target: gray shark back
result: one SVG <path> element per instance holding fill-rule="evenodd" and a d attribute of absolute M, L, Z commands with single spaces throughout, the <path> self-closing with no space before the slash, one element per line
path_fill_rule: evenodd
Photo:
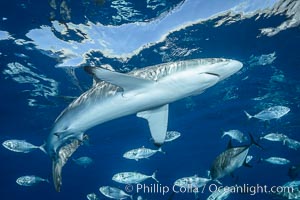
<path fill-rule="evenodd" d="M 184 61 L 180 61 L 174 62 L 164 63 L 143 68 L 134 70 L 126 74 L 140 78 L 153 81 L 158 81 L 158 80 L 174 73 L 189 69 L 191 69 L 200 65 L 212 64 L 228 60 L 223 58 L 209 58 L 205 59 L 196 59 Z M 96 99 L 99 101 L 104 100 L 116 95 L 118 92 L 122 92 L 122 88 L 112 84 L 104 81 L 98 80 L 96 84 L 90 89 L 84 93 L 70 104 L 58 117 L 56 121 L 69 110 L 73 109 L 80 105 L 84 104 Z"/>
<path fill-rule="evenodd" d="M 135 70 L 132 71 L 127 74 L 135 76 L 137 77 L 146 79 L 156 81 L 164 77 L 172 74 L 178 72 L 197 67 L 199 67 L 199 65 L 214 64 L 219 62 L 228 60 L 229 59 L 219 58 L 208 58 L 204 59 L 195 59 L 183 61 L 179 61 L 166 63 L 155 65 L 148 67 Z"/>

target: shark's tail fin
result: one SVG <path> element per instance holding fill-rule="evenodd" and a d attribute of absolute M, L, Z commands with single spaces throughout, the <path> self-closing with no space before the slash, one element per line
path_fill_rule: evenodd
<path fill-rule="evenodd" d="M 248 119 L 250 119 L 254 117 L 247 112 L 245 110 L 244 112 L 246 115 Z"/>
<path fill-rule="evenodd" d="M 62 183 L 62 179 L 61 174 L 63 165 L 64 165 L 61 160 L 60 158 L 56 159 L 52 159 L 52 172 L 53 180 L 56 192 L 60 192 L 61 187 Z"/>
<path fill-rule="evenodd" d="M 82 140 L 74 139 L 73 139 L 66 145 L 60 148 L 57 155 L 52 161 L 52 172 L 54 184 L 56 191 L 60 192 L 61 187 L 62 183 L 62 169 L 63 167 L 71 156 L 83 142 L 87 137 L 88 136 L 84 135 Z"/>

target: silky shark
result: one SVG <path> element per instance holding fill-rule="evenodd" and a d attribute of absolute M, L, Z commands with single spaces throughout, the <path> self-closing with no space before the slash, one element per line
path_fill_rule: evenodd
<path fill-rule="evenodd" d="M 168 104 L 186 97 L 200 94 L 205 90 L 222 80 L 232 75 L 241 69 L 243 65 L 241 62 L 235 60 L 219 58 L 209 58 L 207 59 L 197 59 L 167 63 L 134 70 L 128 73 L 120 73 L 99 67 L 85 67 L 85 71 L 92 75 L 97 82 L 91 88 L 76 99 L 59 115 L 55 122 L 52 130 L 48 137 L 44 148 L 52 159 L 53 167 L 53 179 L 56 191 L 60 191 L 62 180 L 61 172 L 63 167 L 69 158 L 84 141 L 88 137 L 83 133 L 90 128 L 108 121 L 125 116 L 137 113 L 137 116 L 147 120 L 153 140 L 156 145 L 160 145 L 164 142 L 166 134 L 168 122 Z"/>

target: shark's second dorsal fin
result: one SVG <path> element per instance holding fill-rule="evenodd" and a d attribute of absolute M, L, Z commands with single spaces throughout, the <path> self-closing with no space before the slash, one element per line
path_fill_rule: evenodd
<path fill-rule="evenodd" d="M 101 80 L 112 84 L 120 87 L 125 91 L 129 91 L 134 90 L 141 87 L 146 86 L 153 83 L 154 81 L 149 80 L 136 77 L 127 74 L 121 73 L 120 73 L 97 67 L 86 66 L 85 68 L 84 66 L 85 71 L 90 74 L 93 75 L 96 80 Z"/>
<path fill-rule="evenodd" d="M 165 140 L 167 130 L 168 122 L 168 104 L 161 106 L 154 109 L 141 112 L 137 113 L 137 116 L 145 119 L 149 122 L 148 123 L 150 129 L 151 135 L 153 139 L 155 144 L 159 146 L 163 144 Z"/>

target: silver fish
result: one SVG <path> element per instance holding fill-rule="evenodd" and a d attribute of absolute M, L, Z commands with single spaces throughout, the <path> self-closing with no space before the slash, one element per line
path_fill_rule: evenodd
<path fill-rule="evenodd" d="M 181 133 L 176 131 L 167 131 L 165 139 L 165 142 L 169 142 L 174 140 L 180 137 L 181 135 Z"/>
<path fill-rule="evenodd" d="M 299 176 L 300 170 L 300 164 L 293 166 L 291 166 L 288 171 L 288 176 L 292 179 L 294 180 L 295 179 Z"/>
<path fill-rule="evenodd" d="M 165 152 L 160 148 L 157 150 L 152 150 L 154 149 L 145 148 L 143 145 L 143 147 L 135 149 L 129 151 L 124 153 L 123 157 L 127 159 L 133 159 L 137 161 L 140 159 L 143 159 L 148 158 L 155 154 L 155 153 L 160 152 L 165 154 Z"/>
<path fill-rule="evenodd" d="M 293 182 L 288 182 L 283 185 L 282 184 L 282 188 L 286 188 L 285 189 L 274 194 L 283 199 L 294 200 L 299 200 L 300 198 L 300 192 L 299 185 L 299 181 L 291 181 Z"/>
<path fill-rule="evenodd" d="M 228 148 L 225 152 L 221 153 L 213 162 L 211 166 L 210 173 L 212 180 L 217 180 L 231 173 L 243 165 L 244 165 L 248 166 L 246 162 L 246 158 L 248 154 L 250 148 L 252 144 L 254 144 L 259 147 L 260 147 L 260 145 L 256 143 L 251 135 L 250 136 L 251 140 L 251 144 L 238 147 L 232 147 L 231 142 L 229 143 Z"/>
<path fill-rule="evenodd" d="M 151 135 L 155 144 L 159 145 L 163 144 L 166 136 L 168 122 L 169 104 L 176 101 L 190 96 L 197 95 L 239 71 L 244 65 L 240 62 L 235 60 L 219 58 L 210 58 L 206 59 L 196 59 L 166 63 L 134 70 L 126 74 L 97 67 L 85 66 L 85 71 L 93 76 L 96 81 L 92 88 L 85 92 L 76 99 L 58 116 L 48 137 L 46 143 L 45 148 L 50 158 L 52 158 L 52 172 L 58 174 L 53 174 L 56 191 L 61 188 L 61 172 L 63 167 L 70 155 L 65 156 L 65 150 L 61 151 L 64 146 L 68 146 L 67 150 L 71 150 L 69 144 L 75 142 L 79 144 L 83 139 L 84 133 L 89 129 L 93 127 L 118 118 L 134 114 L 148 121 Z M 80 145 L 72 145 L 72 154 Z"/>
<path fill-rule="evenodd" d="M 298 181 L 291 181 L 284 184 L 283 186 L 292 187 L 299 187 L 300 185 L 300 180 L 296 180 Z"/>
<path fill-rule="evenodd" d="M 275 133 L 270 133 L 260 138 L 261 139 L 265 139 L 271 141 L 275 141 L 284 142 L 284 140 L 288 139 L 288 136 L 284 135 L 285 134 Z"/>
<path fill-rule="evenodd" d="M 42 146 L 36 146 L 32 144 L 27 142 L 24 140 L 16 140 L 12 139 L 14 140 L 7 140 L 2 143 L 3 146 L 7 149 L 15 152 L 28 153 L 34 150 L 39 149 L 45 152 L 45 151 L 42 144 Z"/>
<path fill-rule="evenodd" d="M 87 199 L 90 200 L 99 200 L 98 196 L 94 193 L 89 193 L 91 194 L 87 194 Z"/>
<path fill-rule="evenodd" d="M 16 181 L 16 183 L 22 186 L 32 186 L 37 184 L 41 182 L 48 182 L 49 184 L 49 180 L 48 179 L 44 179 L 37 176 L 31 175 L 26 175 L 28 176 L 23 176 L 18 178 Z"/>
<path fill-rule="evenodd" d="M 139 195 L 136 200 L 148 200 L 146 199 L 145 199 L 141 196 Z"/>
<path fill-rule="evenodd" d="M 224 200 L 228 198 L 231 193 L 230 190 L 226 189 L 223 186 L 223 188 L 215 190 L 207 199 L 208 200 Z"/>
<path fill-rule="evenodd" d="M 254 115 L 251 115 L 245 111 L 244 111 L 248 119 L 255 118 L 259 119 L 264 121 L 274 119 L 278 119 L 287 114 L 290 110 L 290 108 L 283 106 L 272 106 L 274 107 L 270 107 Z"/>
<path fill-rule="evenodd" d="M 156 182 L 160 182 L 156 179 L 156 172 L 155 172 L 151 175 L 147 175 L 136 172 L 121 172 L 123 173 L 118 173 L 113 176 L 112 180 L 115 181 L 119 183 L 126 184 L 136 184 L 144 181 L 150 178 L 154 179 Z"/>
<path fill-rule="evenodd" d="M 244 162 L 249 163 L 253 158 L 253 156 L 251 155 L 247 155 L 246 157 L 246 161 Z"/>
<path fill-rule="evenodd" d="M 244 164 L 247 155 L 249 150 L 249 146 L 245 146 L 243 147 L 239 147 L 231 148 L 222 153 L 216 158 L 211 167 L 210 171 L 211 177 L 213 180 L 222 178 L 223 177 L 231 173 Z"/>
<path fill-rule="evenodd" d="M 283 144 L 292 149 L 297 150 L 300 148 L 300 142 L 296 140 L 288 138 L 284 140 L 283 143 Z"/>
<path fill-rule="evenodd" d="M 231 137 L 232 139 L 236 140 L 241 143 L 247 141 L 247 138 L 241 131 L 237 130 L 228 130 L 230 131 L 225 131 L 222 136 L 222 138 L 227 135 Z"/>
<path fill-rule="evenodd" d="M 186 177 L 178 179 L 174 182 L 174 186 L 175 185 L 179 187 L 190 188 L 198 188 L 203 187 L 206 183 L 207 185 L 207 182 L 211 181 L 211 179 L 199 177 L 197 175 L 193 175 L 195 176 Z"/>
<path fill-rule="evenodd" d="M 76 159 L 73 159 L 73 160 L 76 164 L 81 166 L 85 168 L 89 166 L 93 163 L 93 160 L 89 157 L 83 156 L 85 157 L 80 157 Z"/>
<path fill-rule="evenodd" d="M 132 196 L 124 192 L 124 191 L 117 188 L 112 187 L 108 186 L 103 186 L 99 188 L 99 191 L 105 196 L 109 198 L 116 199 L 124 199 L 128 198 L 133 199 Z"/>
<path fill-rule="evenodd" d="M 138 200 L 143 200 L 142 196 L 138 196 L 137 199 Z"/>
<path fill-rule="evenodd" d="M 272 164 L 281 165 L 285 165 L 290 163 L 290 161 L 284 158 L 276 157 L 270 157 L 266 159 L 262 159 L 260 160 L 265 161 Z"/>

